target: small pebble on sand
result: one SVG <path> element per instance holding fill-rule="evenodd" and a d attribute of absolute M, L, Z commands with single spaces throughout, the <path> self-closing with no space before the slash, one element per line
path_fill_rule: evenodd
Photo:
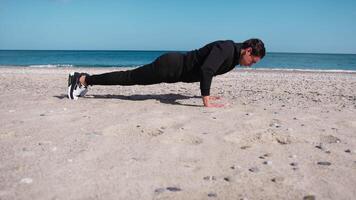
<path fill-rule="evenodd" d="M 269 161 L 264 161 L 263 164 L 267 165 L 271 165 L 272 163 L 272 161 L 268 160 Z"/>
<path fill-rule="evenodd" d="M 281 126 L 281 125 L 275 122 L 272 122 L 272 124 L 271 122 L 269 126 L 271 127 L 280 128 Z"/>
<path fill-rule="evenodd" d="M 308 196 L 304 196 L 303 199 L 304 200 L 315 200 L 316 199 L 314 195 L 306 195 Z"/>
<path fill-rule="evenodd" d="M 161 193 L 165 191 L 165 188 L 157 188 L 157 190 L 156 188 L 154 192 L 157 193 Z"/>
<path fill-rule="evenodd" d="M 202 179 L 207 180 L 211 180 L 209 181 L 213 180 L 216 180 L 215 176 L 207 176 Z"/>
<path fill-rule="evenodd" d="M 286 179 L 283 177 L 274 177 L 276 178 L 272 178 L 271 181 L 276 183 L 281 182 L 282 182 Z"/>
<path fill-rule="evenodd" d="M 33 179 L 29 178 L 24 178 L 20 180 L 20 183 L 31 184 L 33 181 Z"/>
<path fill-rule="evenodd" d="M 321 142 L 320 144 L 315 146 L 317 148 L 323 151 L 328 154 L 332 153 L 328 150 L 327 149 L 325 146 L 325 144 L 324 146 Z"/>
<path fill-rule="evenodd" d="M 224 180 L 228 182 L 230 182 L 230 178 L 228 177 L 224 177 Z"/>
<path fill-rule="evenodd" d="M 208 197 L 217 197 L 217 194 L 215 193 L 210 193 L 209 192 Z"/>
<path fill-rule="evenodd" d="M 347 153 L 351 153 L 351 151 L 352 150 L 348 149 L 344 151 Z"/>
<path fill-rule="evenodd" d="M 319 165 L 329 166 L 332 164 L 330 162 L 324 161 L 320 161 L 316 163 Z"/>
<path fill-rule="evenodd" d="M 273 155 L 271 153 L 267 153 L 262 156 L 267 157 L 269 157 Z"/>
<path fill-rule="evenodd" d="M 181 189 L 177 187 L 167 187 L 166 189 L 173 192 L 181 191 Z"/>
<path fill-rule="evenodd" d="M 297 162 L 293 162 L 289 164 L 292 166 L 298 166 L 298 163 Z"/>
<path fill-rule="evenodd" d="M 257 167 L 253 167 L 248 170 L 251 172 L 259 172 L 259 169 Z"/>

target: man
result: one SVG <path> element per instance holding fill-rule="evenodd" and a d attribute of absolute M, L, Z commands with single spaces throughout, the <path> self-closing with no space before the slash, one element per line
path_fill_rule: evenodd
<path fill-rule="evenodd" d="M 70 74 L 68 80 L 68 98 L 76 100 L 81 96 L 85 95 L 89 86 L 96 85 L 146 85 L 162 83 L 189 82 L 200 82 L 200 88 L 204 106 L 209 107 L 221 107 L 222 105 L 210 103 L 210 101 L 218 98 L 210 96 L 210 88 L 213 76 L 223 74 L 233 69 L 237 65 L 249 67 L 262 59 L 265 55 L 265 50 L 264 43 L 258 39 L 250 39 L 242 43 L 236 43 L 231 40 L 221 41 L 217 41 L 210 43 L 199 49 L 183 53 L 167 53 L 160 56 L 151 63 L 132 70 L 122 71 L 118 71 L 95 75 L 91 75 L 84 73 L 75 72 Z"/>

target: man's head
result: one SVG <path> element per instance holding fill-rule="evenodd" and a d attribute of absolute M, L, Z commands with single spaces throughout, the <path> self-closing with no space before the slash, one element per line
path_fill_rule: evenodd
<path fill-rule="evenodd" d="M 261 60 L 265 55 L 265 50 L 264 43 L 259 39 L 252 38 L 254 39 L 250 39 L 243 42 L 241 51 L 239 64 L 242 66 L 246 66 L 249 67 L 254 64 Z"/>

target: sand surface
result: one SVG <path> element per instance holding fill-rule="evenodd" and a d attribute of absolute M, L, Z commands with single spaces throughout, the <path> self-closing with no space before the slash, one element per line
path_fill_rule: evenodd
<path fill-rule="evenodd" d="M 87 97 L 72 102 L 66 98 L 67 75 L 73 68 L 60 69 L 56 68 L 0 68 L 0 199 L 48 199 L 52 200 L 83 199 L 185 199 L 314 199 L 356 199 L 356 73 L 333 73 L 239 70 L 214 78 L 211 93 L 224 98 L 218 102 L 230 104 L 223 108 L 203 108 L 200 96 L 199 83 L 162 84 L 149 86 L 92 86 Z M 81 72 L 101 73 L 117 69 L 79 68 Z"/>

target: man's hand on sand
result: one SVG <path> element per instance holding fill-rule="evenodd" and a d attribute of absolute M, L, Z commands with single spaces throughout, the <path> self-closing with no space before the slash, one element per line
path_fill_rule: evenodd
<path fill-rule="evenodd" d="M 209 96 L 209 100 L 221 100 L 222 98 L 218 96 Z"/>
<path fill-rule="evenodd" d="M 205 107 L 214 107 L 218 108 L 220 107 L 224 107 L 224 104 L 214 104 L 210 103 L 210 100 L 217 100 L 221 99 L 220 97 L 212 96 L 203 96 L 202 99 L 203 99 L 203 103 Z"/>
<path fill-rule="evenodd" d="M 211 103 L 207 105 L 203 105 L 206 107 L 210 107 L 213 108 L 213 107 L 217 108 L 224 107 L 224 104 L 211 104 Z"/>

